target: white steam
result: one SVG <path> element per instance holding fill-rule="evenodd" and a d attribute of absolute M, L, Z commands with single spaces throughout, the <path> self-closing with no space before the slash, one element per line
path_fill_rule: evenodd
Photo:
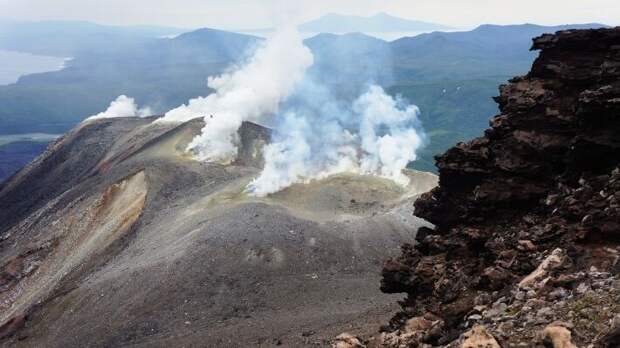
<path fill-rule="evenodd" d="M 178 122 L 205 116 L 205 125 L 200 136 L 196 137 L 189 145 L 188 149 L 194 152 L 200 160 L 227 162 L 233 159 L 237 151 L 237 131 L 243 121 L 261 122 L 265 118 L 278 112 L 280 104 L 291 94 L 297 84 L 304 78 L 305 72 L 313 63 L 313 57 L 309 49 L 305 47 L 298 32 L 291 27 L 277 33 L 260 47 L 246 64 L 237 70 L 208 80 L 208 86 L 216 91 L 211 95 L 190 100 L 189 103 L 168 112 L 162 121 Z"/>
<path fill-rule="evenodd" d="M 405 185 L 409 183 L 409 179 L 401 172 L 406 166 L 417 158 L 416 152 L 422 145 L 422 138 L 419 132 L 418 107 L 413 105 L 405 105 L 386 94 L 381 87 L 371 86 L 368 92 L 360 97 L 353 105 L 353 111 L 360 116 L 361 123 L 359 131 L 363 153 L 361 160 L 361 173 L 377 174 L 391 179 L 401 184 Z"/>
<path fill-rule="evenodd" d="M 127 95 L 121 95 L 111 102 L 109 106 L 105 111 L 95 115 L 88 117 L 87 120 L 106 118 L 125 117 L 145 117 L 153 114 L 149 107 L 141 108 L 138 107 L 134 99 L 126 96 Z"/>
<path fill-rule="evenodd" d="M 206 124 L 199 136 L 195 137 L 188 147 L 202 161 L 231 162 L 237 154 L 238 138 L 237 132 L 244 120 L 275 125 L 272 142 L 264 148 L 265 167 L 259 176 L 248 185 L 247 192 L 257 196 L 266 196 L 293 184 L 322 178 L 337 173 L 347 172 L 383 176 L 405 186 L 410 180 L 403 172 L 407 165 L 416 159 L 416 152 L 423 145 L 424 135 L 418 119 L 419 109 L 415 106 L 406 104 L 403 100 L 389 96 L 378 85 L 371 85 L 355 100 L 338 100 L 321 79 L 330 77 L 309 69 L 313 64 L 313 56 L 296 30 L 291 27 L 280 31 L 264 43 L 246 63 L 235 71 L 208 80 L 208 85 L 216 91 L 211 95 L 190 100 L 187 104 L 170 111 L 159 121 L 180 122 L 203 116 Z"/>
<path fill-rule="evenodd" d="M 283 122 L 278 128 L 277 140 L 264 147 L 265 166 L 259 177 L 252 181 L 248 187 L 248 191 L 257 196 L 263 196 L 280 190 L 295 183 L 323 178 L 336 173 L 351 171 L 357 171 L 357 151 L 354 145 L 356 137 L 344 129 L 337 123 L 328 123 L 320 124 L 304 116 L 299 116 L 293 112 L 286 112 Z"/>
<path fill-rule="evenodd" d="M 264 154 L 266 164 L 263 171 L 248 187 L 248 191 L 257 196 L 264 196 L 278 191 L 292 184 L 323 178 L 336 173 L 348 172 L 352 173 L 377 175 L 388 178 L 402 185 L 408 185 L 409 179 L 402 171 L 408 164 L 416 159 L 416 151 L 423 145 L 423 135 L 419 130 L 418 110 L 417 106 L 408 106 L 386 94 L 381 87 L 373 85 L 347 109 L 335 106 L 309 105 L 313 109 L 318 108 L 319 114 L 312 114 L 307 105 L 297 106 L 297 112 L 290 111 L 286 113 L 276 129 L 277 133 L 275 141 L 265 147 Z M 330 111 L 339 113 L 334 116 Z M 317 102 L 325 101 L 320 98 Z"/>

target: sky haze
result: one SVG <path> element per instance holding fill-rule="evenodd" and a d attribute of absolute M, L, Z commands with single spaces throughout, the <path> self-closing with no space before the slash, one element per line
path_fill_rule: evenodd
<path fill-rule="evenodd" d="M 620 25 L 620 0 L 510 0 L 506 1 L 488 0 L 396 0 L 379 1 L 375 0 L 303 0 L 294 2 L 278 0 L 173 0 L 53 0 L 0 0 L 1 18 L 17 20 L 83 20 L 106 24 L 121 25 L 134 25 L 153 24 L 186 28 L 209 27 L 225 29 L 254 29 L 274 26 L 279 22 L 293 18 L 297 22 L 304 22 L 332 12 L 367 16 L 382 12 L 405 18 L 434 22 L 464 29 L 487 23 L 498 24 L 511 24 L 532 23 L 548 25 L 599 22 L 610 25 Z"/>

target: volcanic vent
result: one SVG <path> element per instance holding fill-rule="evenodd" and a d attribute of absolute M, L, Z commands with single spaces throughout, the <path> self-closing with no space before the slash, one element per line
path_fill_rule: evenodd
<path fill-rule="evenodd" d="M 205 125 L 200 118 L 180 124 L 153 122 L 153 118 L 119 118 L 87 120 L 55 143 L 45 153 L 0 188 L 0 217 L 2 281 L 1 335 L 5 346 L 40 347 L 146 345 L 267 346 L 308 346 L 327 343 L 337 332 L 365 317 L 359 330 L 372 332 L 393 310 L 394 296 L 380 294 L 378 287 L 381 261 L 404 242 L 412 242 L 415 230 L 426 223 L 412 215 L 413 199 L 436 185 L 435 175 L 407 170 L 412 183 L 406 187 L 375 175 L 340 174 L 305 184 L 296 184 L 268 197 L 249 196 L 245 188 L 261 171 L 264 161 L 262 150 L 273 132 L 256 124 L 244 123 L 238 131 L 239 146 L 236 159 L 228 164 L 199 162 L 184 150 Z"/>

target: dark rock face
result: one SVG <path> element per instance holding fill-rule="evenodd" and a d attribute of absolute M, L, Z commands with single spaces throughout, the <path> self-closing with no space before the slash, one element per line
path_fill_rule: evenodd
<path fill-rule="evenodd" d="M 403 311 L 395 317 L 386 331 L 401 329 L 408 318 L 434 313 L 445 322 L 443 333 L 423 343 L 438 345 L 454 341 L 468 326 L 467 315 L 471 315 L 475 307 L 490 306 L 500 298 L 519 315 L 517 284 L 536 269 L 552 250 L 560 247 L 567 255 L 567 263 L 550 275 L 544 290 L 536 288 L 536 297 L 544 299 L 550 291 L 574 293 L 578 282 L 563 282 L 582 271 L 594 268 L 606 273 L 611 279 L 618 276 L 617 252 L 620 240 L 620 91 L 620 28 L 598 30 L 564 31 L 534 39 L 533 49 L 542 50 L 528 75 L 516 78 L 500 88 L 499 103 L 501 114 L 493 118 L 483 137 L 456 146 L 437 158 L 441 185 L 415 202 L 416 214 L 436 225 L 436 229 L 420 228 L 416 245 L 403 245 L 401 257 L 387 261 L 383 270 L 382 291 L 390 293 L 407 293 L 408 297 L 402 304 Z M 591 343 L 598 332 L 577 332 L 576 343 Z M 504 339 L 508 345 L 519 343 L 515 334 Z"/>
<path fill-rule="evenodd" d="M 238 131 L 239 141 L 237 158 L 235 162 L 236 164 L 241 165 L 251 166 L 259 169 L 264 167 L 263 147 L 271 141 L 272 130 L 257 124 L 249 122 L 244 122 Z"/>

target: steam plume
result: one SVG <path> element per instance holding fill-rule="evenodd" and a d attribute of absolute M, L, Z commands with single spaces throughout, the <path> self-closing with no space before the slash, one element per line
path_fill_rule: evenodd
<path fill-rule="evenodd" d="M 104 118 L 125 117 L 143 117 L 147 116 L 152 115 L 152 110 L 148 107 L 142 108 L 138 108 L 138 107 L 134 99 L 126 96 L 127 95 L 120 95 L 119 97 L 110 103 L 109 107 L 105 111 L 95 115 L 88 117 L 87 120 Z"/>
<path fill-rule="evenodd" d="M 368 92 L 360 97 L 353 105 L 354 112 L 360 116 L 361 121 L 359 131 L 363 153 L 361 160 L 361 172 L 384 176 L 404 185 L 408 184 L 409 179 L 401 172 L 406 166 L 417 158 L 416 151 L 422 146 L 422 138 L 420 124 L 418 118 L 419 110 L 417 106 L 411 105 L 405 105 L 404 101 L 394 99 L 385 93 L 380 86 L 371 86 Z"/>
<path fill-rule="evenodd" d="M 305 47 L 299 34 L 292 26 L 278 32 L 256 51 L 253 57 L 243 66 L 237 70 L 208 80 L 208 86 L 216 91 L 211 95 L 190 100 L 188 104 L 179 107 L 166 113 L 163 121 L 183 121 L 204 116 L 206 124 L 201 134 L 190 143 L 188 149 L 193 151 L 200 160 L 227 162 L 233 159 L 237 150 L 237 130 L 244 121 L 261 122 L 266 117 L 277 113 L 280 105 L 292 92 L 297 84 L 303 79 L 305 72 L 313 63 L 313 57 L 309 49 Z"/>
<path fill-rule="evenodd" d="M 391 97 L 379 86 L 370 83 L 358 99 L 346 101 L 336 99 L 333 92 L 320 80 L 326 76 L 316 76 L 308 72 L 314 61 L 312 54 L 293 27 L 288 27 L 267 40 L 243 66 L 231 72 L 215 78 L 209 78 L 208 85 L 216 92 L 206 97 L 199 97 L 167 113 L 162 121 L 182 121 L 205 116 L 205 127 L 187 148 L 196 154 L 199 160 L 229 162 L 237 155 L 237 131 L 244 120 L 275 125 L 275 133 L 271 143 L 264 148 L 265 166 L 260 175 L 248 185 L 247 192 L 257 196 L 264 196 L 296 183 L 317 179 L 343 172 L 378 175 L 391 179 L 403 185 L 407 185 L 410 179 L 401 171 L 416 158 L 416 152 L 423 144 L 424 136 L 418 119 L 419 109 L 400 99 Z"/>
<path fill-rule="evenodd" d="M 318 102 L 324 104 L 297 105 L 296 111 L 286 111 L 282 121 L 278 123 L 276 138 L 272 143 L 266 146 L 264 151 L 265 167 L 262 173 L 248 187 L 249 192 L 258 196 L 264 196 L 278 191 L 292 184 L 326 177 L 333 174 L 345 172 L 378 175 L 391 179 L 402 185 L 407 185 L 410 179 L 401 172 L 410 162 L 416 160 L 416 151 L 423 145 L 423 138 L 418 119 L 418 107 L 405 105 L 403 101 L 396 100 L 385 93 L 381 87 L 373 85 L 348 108 L 344 108 L 332 101 L 319 98 Z M 311 101 L 317 97 L 317 93 L 313 93 Z"/>

